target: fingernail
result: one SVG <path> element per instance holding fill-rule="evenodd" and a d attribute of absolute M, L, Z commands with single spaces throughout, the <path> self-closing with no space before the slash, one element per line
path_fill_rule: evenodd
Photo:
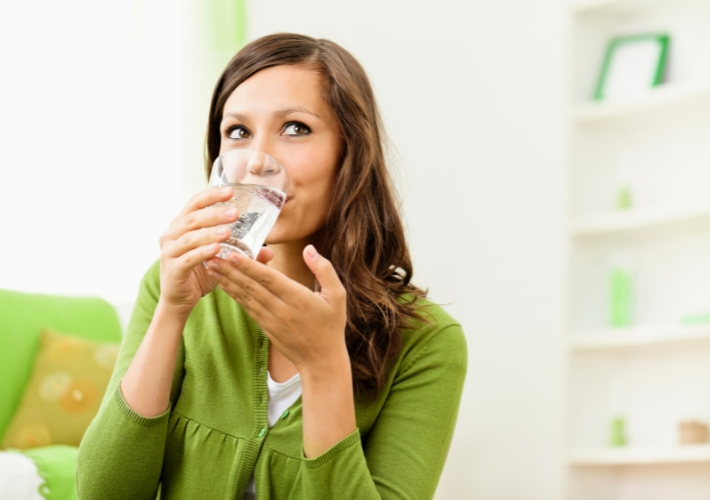
<path fill-rule="evenodd" d="M 235 208 L 231 208 L 225 211 L 225 216 L 228 218 L 232 218 L 236 215 L 237 211 Z"/>
<path fill-rule="evenodd" d="M 239 263 L 239 259 L 236 252 L 232 252 L 234 253 L 229 254 L 227 258 L 237 264 Z"/>
<path fill-rule="evenodd" d="M 211 262 L 208 264 L 208 268 L 213 271 L 218 271 L 219 269 L 219 265 L 215 262 Z"/>
<path fill-rule="evenodd" d="M 319 257 L 319 255 L 313 245 L 309 245 L 306 250 L 310 258 L 315 259 Z"/>
<path fill-rule="evenodd" d="M 220 192 L 225 195 L 230 193 L 231 191 L 231 187 L 224 187 L 220 189 Z"/>
<path fill-rule="evenodd" d="M 217 227 L 216 234 L 222 236 L 226 234 L 227 234 L 227 228 L 223 226 L 222 226 L 218 228 Z"/>

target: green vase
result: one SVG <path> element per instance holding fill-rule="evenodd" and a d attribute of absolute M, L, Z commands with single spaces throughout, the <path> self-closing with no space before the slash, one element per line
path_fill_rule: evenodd
<path fill-rule="evenodd" d="M 615 269 L 610 272 L 609 283 L 610 314 L 609 317 L 610 325 L 614 327 L 622 327 L 630 325 L 632 320 L 631 316 L 632 308 L 631 300 L 632 294 L 632 279 L 629 271 L 622 269 Z"/>
<path fill-rule="evenodd" d="M 627 445 L 625 419 L 622 417 L 616 417 L 611 420 L 610 427 L 609 441 L 609 445 L 613 447 L 622 447 Z"/>

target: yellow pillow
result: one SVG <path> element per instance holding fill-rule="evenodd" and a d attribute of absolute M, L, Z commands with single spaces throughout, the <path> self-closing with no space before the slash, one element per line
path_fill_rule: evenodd
<path fill-rule="evenodd" d="M 2 448 L 26 449 L 57 444 L 78 446 L 86 429 L 96 414 L 109 381 L 118 352 L 119 343 L 106 343 L 89 340 L 76 336 L 57 333 L 46 329 L 42 334 L 32 374 L 21 401 L 3 439 Z"/>

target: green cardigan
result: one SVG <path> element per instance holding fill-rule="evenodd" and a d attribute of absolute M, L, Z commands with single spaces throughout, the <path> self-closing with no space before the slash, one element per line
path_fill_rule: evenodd
<path fill-rule="evenodd" d="M 144 276 L 135 307 L 105 399 L 81 444 L 77 464 L 77 492 L 80 500 L 153 499 L 159 493 L 163 500 L 185 499 L 240 500 L 253 472 L 258 500 L 341 499 L 425 499 L 433 497 L 446 458 L 456 420 L 466 370 L 467 354 L 465 339 L 459 324 L 438 306 L 424 299 L 420 302 L 431 318 L 403 331 L 403 350 L 390 371 L 384 390 L 374 402 L 356 401 L 357 430 L 320 456 L 309 460 L 302 453 L 302 407 L 300 397 L 271 429 L 267 423 L 268 394 L 267 386 L 268 340 L 255 322 L 226 294 L 218 289 L 201 299 L 186 323 L 172 387 L 170 408 L 163 414 L 149 419 L 134 412 L 123 399 L 119 385 L 148 328 L 160 294 L 158 262 Z"/>

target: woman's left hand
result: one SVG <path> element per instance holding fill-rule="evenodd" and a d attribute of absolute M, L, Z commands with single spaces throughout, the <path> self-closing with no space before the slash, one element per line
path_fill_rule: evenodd
<path fill-rule="evenodd" d="M 207 261 L 210 272 L 219 282 L 220 287 L 240 304 L 262 328 L 276 348 L 296 366 L 298 370 L 313 368 L 329 368 L 328 364 L 347 356 L 345 339 L 346 313 L 346 292 L 331 263 L 317 252 L 310 244 L 303 251 L 304 260 L 322 288 L 317 293 L 289 278 L 280 272 L 252 259 L 232 254 L 226 259 L 214 258 Z"/>

